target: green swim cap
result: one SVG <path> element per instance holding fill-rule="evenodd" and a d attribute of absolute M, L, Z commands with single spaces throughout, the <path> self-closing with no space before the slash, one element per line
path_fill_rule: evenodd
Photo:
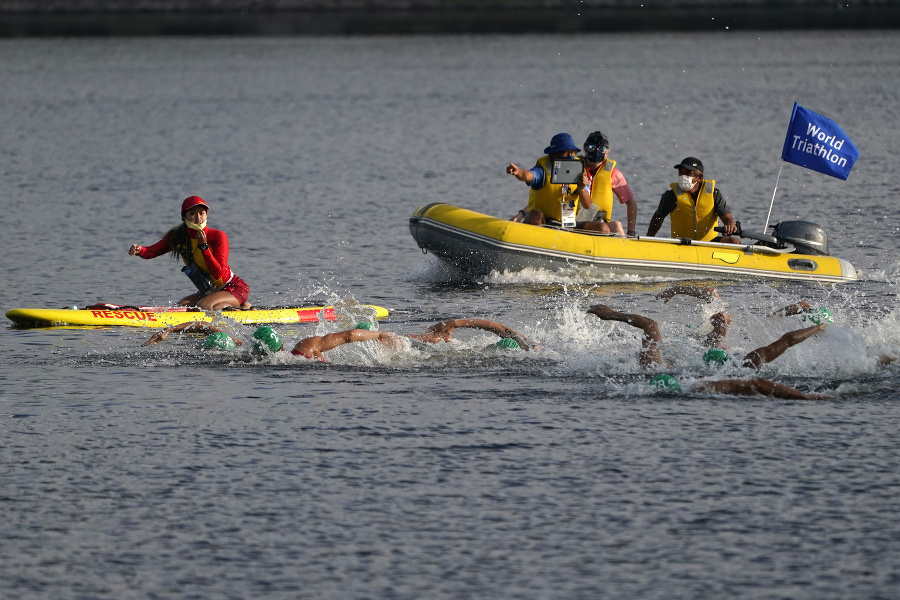
<path fill-rule="evenodd" d="M 718 364 L 723 364 L 727 361 L 731 361 L 732 359 L 724 350 L 717 348 L 710 348 L 703 354 L 703 361 L 707 364 L 714 362 Z"/>
<path fill-rule="evenodd" d="M 811 308 L 803 315 L 802 320 L 809 321 L 817 325 L 823 323 L 834 323 L 834 318 L 830 310 L 825 307 L 819 307 L 817 308 Z"/>
<path fill-rule="evenodd" d="M 223 332 L 214 332 L 206 337 L 201 345 L 205 349 L 214 349 L 228 351 L 232 351 L 236 349 L 236 345 L 232 338 Z"/>
<path fill-rule="evenodd" d="M 355 329 L 373 330 L 373 326 L 371 323 L 367 322 L 359 322 L 355 327 Z"/>
<path fill-rule="evenodd" d="M 682 391 L 681 385 L 675 377 L 667 374 L 658 374 L 650 379 L 648 382 L 650 385 L 661 389 L 673 391 Z"/>
<path fill-rule="evenodd" d="M 272 327 L 266 326 L 262 326 L 254 331 L 253 336 L 255 349 L 260 352 L 265 352 L 267 348 L 269 351 L 276 352 L 282 348 L 282 341 Z"/>
<path fill-rule="evenodd" d="M 520 347 L 518 343 L 515 339 L 509 338 L 504 338 L 495 343 L 496 347 L 507 349 L 517 349 Z"/>

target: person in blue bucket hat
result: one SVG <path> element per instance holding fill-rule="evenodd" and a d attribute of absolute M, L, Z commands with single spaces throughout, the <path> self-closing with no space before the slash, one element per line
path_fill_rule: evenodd
<path fill-rule="evenodd" d="M 530 189 L 527 207 L 516 214 L 511 220 L 534 225 L 560 225 L 562 217 L 562 200 L 577 206 L 583 184 L 550 184 L 550 175 L 553 161 L 568 158 L 575 158 L 580 149 L 575 143 L 571 135 L 567 133 L 558 133 L 552 137 L 550 143 L 544 150 L 544 156 L 540 157 L 533 168 L 526 170 L 511 162 L 507 165 L 506 172 L 528 185 Z"/>

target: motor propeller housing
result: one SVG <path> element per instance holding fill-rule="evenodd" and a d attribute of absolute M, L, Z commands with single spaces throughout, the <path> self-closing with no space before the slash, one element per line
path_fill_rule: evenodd
<path fill-rule="evenodd" d="M 830 256 L 826 233 L 823 227 L 810 221 L 782 221 L 773 226 L 773 235 L 779 242 L 793 245 L 799 253 Z"/>

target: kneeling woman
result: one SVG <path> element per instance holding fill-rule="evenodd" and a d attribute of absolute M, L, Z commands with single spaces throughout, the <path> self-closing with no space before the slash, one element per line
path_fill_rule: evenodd
<path fill-rule="evenodd" d="M 190 196 L 183 201 L 181 213 L 183 222 L 166 233 L 160 241 L 146 248 L 136 244 L 130 247 L 129 254 L 151 259 L 170 251 L 174 260 L 181 258 L 185 264 L 182 270 L 196 286 L 198 291 L 180 300 L 178 306 L 197 306 L 205 310 L 219 310 L 226 307 L 239 307 L 248 308 L 249 286 L 232 272 L 227 263 L 229 247 L 225 232 L 206 227 L 209 207 L 203 199 L 197 196 Z"/>

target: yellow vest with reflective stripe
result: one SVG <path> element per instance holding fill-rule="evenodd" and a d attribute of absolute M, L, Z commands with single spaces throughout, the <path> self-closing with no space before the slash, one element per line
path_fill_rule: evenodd
<path fill-rule="evenodd" d="M 610 222 L 613 205 L 613 193 L 611 185 L 611 177 L 613 169 L 615 168 L 616 162 L 606 158 L 605 164 L 599 168 L 593 178 L 591 186 L 591 201 L 593 205 L 597 207 L 599 211 L 605 212 L 605 220 Z"/>
<path fill-rule="evenodd" d="M 551 167 L 549 156 L 545 155 L 536 162 L 545 172 L 545 184 L 539 189 L 531 188 L 526 212 L 532 209 L 537 208 L 541 210 L 546 218 L 553 219 L 558 221 L 562 218 L 561 202 L 563 198 L 562 189 L 566 188 L 567 202 L 575 201 L 575 211 L 577 215 L 578 207 L 577 197 L 573 196 L 576 185 L 550 184 Z"/>
<path fill-rule="evenodd" d="M 701 241 L 709 241 L 720 235 L 712 229 L 720 224 L 714 209 L 714 196 L 715 180 L 704 180 L 699 191 L 696 204 L 690 194 L 682 190 L 677 183 L 670 184 L 677 201 L 677 208 L 670 214 L 671 238 L 688 238 Z"/>

